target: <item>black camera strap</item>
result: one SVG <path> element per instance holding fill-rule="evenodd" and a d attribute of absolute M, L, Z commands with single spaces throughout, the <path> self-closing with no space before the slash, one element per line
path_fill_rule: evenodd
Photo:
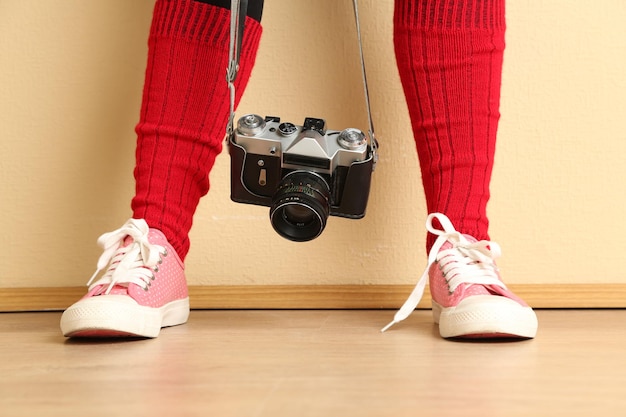
<path fill-rule="evenodd" d="M 226 140 L 229 140 L 234 131 L 235 105 L 235 89 L 234 82 L 236 78 L 239 67 L 239 62 L 245 21 L 247 10 L 247 0 L 231 0 L 231 27 L 230 32 L 229 65 L 227 71 L 227 80 L 230 93 L 230 115 L 227 127 L 226 136 Z M 378 142 L 375 137 L 366 72 L 362 41 L 358 8 L 358 0 L 353 0 L 353 5 L 360 58 L 366 108 L 368 118 L 370 146 L 372 150 L 373 166 L 375 168 L 378 157 Z"/>

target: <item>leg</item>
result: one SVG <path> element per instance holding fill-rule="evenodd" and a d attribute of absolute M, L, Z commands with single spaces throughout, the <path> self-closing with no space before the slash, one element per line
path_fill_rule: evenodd
<path fill-rule="evenodd" d="M 140 120 L 136 128 L 138 134 L 135 166 L 136 194 L 132 202 L 133 218 L 146 220 L 149 225 L 163 231 L 183 261 L 189 249 L 188 233 L 192 224 L 192 218 L 200 199 L 209 189 L 209 173 L 221 149 L 229 113 L 229 95 L 225 76 L 228 63 L 228 44 L 230 25 L 229 11 L 224 8 L 189 0 L 169 1 L 160 0 L 156 3 L 149 41 L 149 50 Z M 238 102 L 250 77 L 261 33 L 260 23 L 248 17 L 246 24 L 236 88 Z"/>
<path fill-rule="evenodd" d="M 486 212 L 499 116 L 500 91 L 505 25 L 503 0 L 433 0 L 417 1 L 397 0 L 395 4 L 394 41 L 398 66 L 408 105 L 422 173 L 422 179 L 429 213 L 444 212 L 461 231 L 481 239 L 488 239 L 488 221 Z M 429 234 L 428 247 L 432 246 L 435 237 Z"/>
<path fill-rule="evenodd" d="M 531 308 L 504 285 L 494 261 L 501 254 L 497 243 L 489 241 L 486 208 L 494 157 L 499 108 L 505 24 L 504 17 L 504 0 L 395 0 L 394 41 L 398 66 L 412 122 L 429 216 L 427 221 L 429 259 L 428 266 L 408 300 L 396 315 L 390 325 L 407 317 L 420 301 L 425 285 L 429 282 L 435 320 L 443 337 L 534 337 L 537 329 L 537 319 Z"/>
<path fill-rule="evenodd" d="M 68 308 L 62 316 L 61 327 L 64 335 L 74 337 L 95 337 L 128 336 L 156 337 L 162 327 L 185 323 L 189 314 L 189 302 L 183 262 L 189 248 L 188 234 L 199 199 L 209 191 L 208 175 L 221 148 L 229 113 L 229 94 L 226 82 L 230 26 L 230 13 L 225 8 L 192 0 L 158 0 L 155 6 L 149 41 L 148 58 L 140 119 L 136 128 L 137 138 L 135 177 L 136 181 L 136 194 L 132 201 L 133 217 L 119 229 L 101 236 L 98 241 L 104 250 L 86 296 Z M 238 102 L 250 76 L 261 34 L 260 22 L 249 16 L 246 21 L 236 88 Z M 253 15 L 260 20 L 263 2 L 259 0 L 250 9 Z"/>

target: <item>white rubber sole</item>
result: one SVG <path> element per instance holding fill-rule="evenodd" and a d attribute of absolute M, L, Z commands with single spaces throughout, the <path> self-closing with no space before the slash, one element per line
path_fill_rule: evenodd
<path fill-rule="evenodd" d="M 504 337 L 535 338 L 537 331 L 538 323 L 536 315 L 531 307 L 525 307 L 514 301 L 505 297 L 489 295 L 470 296 L 462 301 L 456 306 L 446 308 L 432 301 L 432 309 L 434 321 L 439 325 L 439 331 L 442 338 L 463 337 L 475 337 L 479 338 Z"/>
<path fill-rule="evenodd" d="M 88 298 L 80 301 L 69 307 L 63 314 L 61 320 L 61 329 L 65 337 L 103 337 L 122 336 L 154 338 L 158 336 L 161 328 L 183 324 L 189 319 L 189 298 L 173 301 L 159 308 L 141 306 L 128 296 L 118 295 L 107 295 Z"/>

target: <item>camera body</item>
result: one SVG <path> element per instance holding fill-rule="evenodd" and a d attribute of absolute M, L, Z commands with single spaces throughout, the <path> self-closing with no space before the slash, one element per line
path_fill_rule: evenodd
<path fill-rule="evenodd" d="M 310 240 L 318 236 L 324 229 L 328 215 L 357 219 L 364 217 L 368 199 L 374 162 L 373 152 L 364 133 L 358 129 L 350 128 L 340 131 L 326 129 L 324 119 L 306 117 L 302 126 L 287 122 L 281 122 L 280 118 L 270 116 L 263 118 L 253 113 L 241 117 L 229 139 L 229 151 L 231 159 L 231 199 L 236 202 L 260 205 L 270 207 L 270 218 L 275 230 L 284 237 L 296 241 Z"/>

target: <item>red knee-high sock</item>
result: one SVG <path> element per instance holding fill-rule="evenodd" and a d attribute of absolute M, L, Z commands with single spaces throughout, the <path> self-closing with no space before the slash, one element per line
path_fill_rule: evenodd
<path fill-rule="evenodd" d="M 161 229 L 183 260 L 189 249 L 188 234 L 199 199 L 209 191 L 208 175 L 221 149 L 229 113 L 229 93 L 226 81 L 229 42 L 230 12 L 223 8 L 188 0 L 158 0 L 155 6 L 149 40 L 149 50 L 140 120 L 136 128 L 137 138 L 135 177 L 136 194 L 131 203 L 134 218 L 145 218 L 150 227 Z M 254 63 L 262 29 L 257 21 L 247 17 L 241 51 L 240 68 L 236 82 L 237 103 L 247 83 Z"/>
<path fill-rule="evenodd" d="M 489 186 L 493 164 L 498 121 L 505 26 L 504 11 L 504 0 L 395 0 L 394 43 L 399 72 L 405 93 L 418 152 L 428 212 L 442 212 L 448 216 L 459 231 L 472 235 L 479 239 L 488 239 L 488 223 L 486 207 L 490 195 Z M 426 243 L 429 250 L 435 236 L 429 235 Z"/>

